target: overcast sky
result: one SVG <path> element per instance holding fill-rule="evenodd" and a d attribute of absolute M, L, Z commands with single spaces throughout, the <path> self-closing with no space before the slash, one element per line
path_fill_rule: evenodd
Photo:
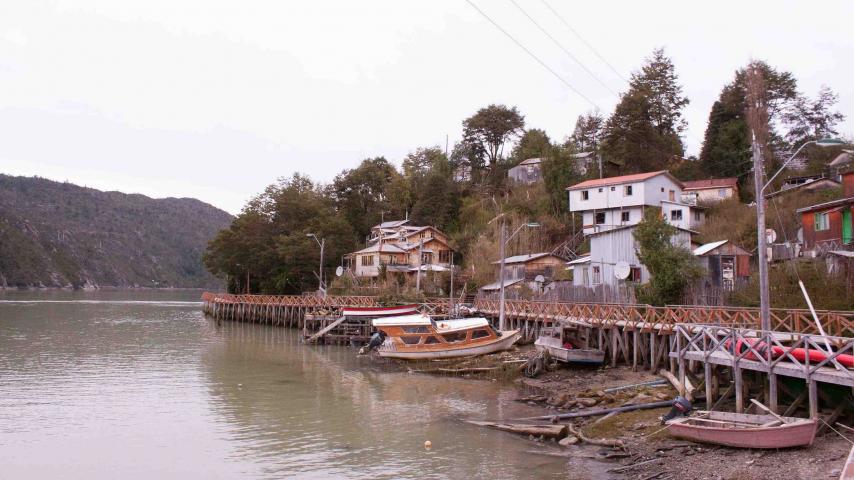
<path fill-rule="evenodd" d="M 584 96 L 579 96 L 522 50 L 464 0 L 426 1 L 222 1 L 216 0 L 74 1 L 6 0 L 0 3 L 0 173 L 41 176 L 104 189 L 164 196 L 195 197 L 234 213 L 274 179 L 300 171 L 323 183 L 367 157 L 384 156 L 398 165 L 405 154 L 418 147 L 453 143 L 460 138 L 461 120 L 491 102 L 517 106 L 526 117 L 527 127 L 543 128 L 555 140 L 568 136 L 578 115 L 597 107 L 607 116 L 626 87 L 624 80 L 655 47 L 663 47 L 673 59 L 690 104 L 684 112 L 690 126 L 684 139 L 688 154 L 698 154 L 710 106 L 737 69 L 756 57 L 795 74 L 802 92 L 812 95 L 825 83 L 840 95 L 839 109 L 848 116 L 840 132 L 854 137 L 854 2 L 753 2 L 566 2 L 547 0 L 584 40 L 578 38 L 539 0 L 515 1 L 598 78 L 594 78 L 564 53 L 508 0 L 471 0 Z M 619 72 L 619 76 L 586 47 L 585 41 Z"/>

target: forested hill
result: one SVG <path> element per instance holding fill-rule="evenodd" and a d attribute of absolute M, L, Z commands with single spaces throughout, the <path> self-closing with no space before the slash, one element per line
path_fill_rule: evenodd
<path fill-rule="evenodd" d="M 91 286 L 140 287 L 216 287 L 221 283 L 203 267 L 202 255 L 207 243 L 219 230 L 228 226 L 232 219 L 231 215 L 210 205 L 194 199 L 180 198 L 153 199 L 142 195 L 102 191 L 35 177 L 19 177 L 0 175 L 0 287 L 84 287 Z"/>

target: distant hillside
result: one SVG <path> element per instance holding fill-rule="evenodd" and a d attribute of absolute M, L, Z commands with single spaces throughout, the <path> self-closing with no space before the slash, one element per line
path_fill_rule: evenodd
<path fill-rule="evenodd" d="M 221 284 L 202 265 L 202 255 L 207 243 L 219 230 L 228 226 L 233 218 L 228 213 L 195 199 L 181 198 L 153 199 L 142 195 L 108 192 L 37 178 L 0 175 L 0 287 L 80 287 L 103 286 L 130 287 L 213 287 Z"/>

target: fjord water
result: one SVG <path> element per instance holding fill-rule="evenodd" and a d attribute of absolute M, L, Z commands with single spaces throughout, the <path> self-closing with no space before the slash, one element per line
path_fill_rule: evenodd
<path fill-rule="evenodd" d="M 496 382 L 412 374 L 357 358 L 352 348 L 300 345 L 297 332 L 286 328 L 212 321 L 200 313 L 199 292 L 10 292 L 0 293 L 0 479 L 307 478 L 565 478 L 573 461 L 525 453 L 536 445 L 508 434 L 462 424 L 459 418 L 503 418 L 541 413 L 534 408 L 512 402 L 513 387 Z M 433 442 L 431 451 L 424 448 L 425 440 Z M 587 477 L 577 470 L 573 478 Z"/>

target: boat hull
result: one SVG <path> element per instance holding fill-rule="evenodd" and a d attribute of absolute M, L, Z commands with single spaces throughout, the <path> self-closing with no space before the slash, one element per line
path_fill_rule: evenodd
<path fill-rule="evenodd" d="M 845 466 L 840 476 L 840 480 L 854 480 L 854 447 L 852 447 L 851 451 L 848 458 Z"/>
<path fill-rule="evenodd" d="M 381 347 L 376 351 L 380 357 L 410 360 L 426 360 L 448 358 L 454 358 L 476 356 L 488 354 L 506 350 L 512 347 L 515 342 L 520 338 L 520 334 L 519 330 L 512 330 L 510 331 L 502 331 L 502 336 L 492 341 L 479 343 L 474 345 L 443 349 L 411 351 L 390 349 L 390 348 Z"/>
<path fill-rule="evenodd" d="M 817 428 L 817 420 L 796 419 L 791 423 L 774 426 L 762 427 L 762 423 L 775 420 L 772 416 L 722 413 L 717 424 L 693 424 L 694 418 L 679 418 L 668 422 L 668 431 L 672 436 L 701 443 L 706 443 L 741 448 L 764 449 L 772 449 L 808 446 L 813 442 Z M 758 423 L 745 428 L 736 428 L 732 425 L 724 424 L 731 420 L 743 421 L 747 423 Z M 711 416 L 710 420 L 715 421 L 715 416 Z M 713 414 L 721 412 L 709 412 Z"/>
<path fill-rule="evenodd" d="M 550 337 L 541 337 L 536 340 L 535 345 L 538 350 L 544 351 L 548 351 L 550 356 L 559 361 L 566 363 L 597 365 L 604 364 L 605 352 L 597 349 L 567 349 L 562 346 L 559 339 Z"/>

